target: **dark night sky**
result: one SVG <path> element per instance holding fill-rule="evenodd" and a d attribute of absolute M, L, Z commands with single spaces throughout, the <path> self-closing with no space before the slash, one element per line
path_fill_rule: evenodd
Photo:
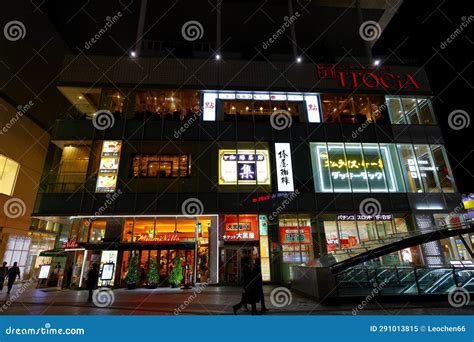
<path fill-rule="evenodd" d="M 445 138 L 446 147 L 460 193 L 474 192 L 474 155 L 473 150 L 474 128 L 474 121 L 465 129 L 455 130 L 448 125 L 448 116 L 452 111 L 460 109 L 465 111 L 469 114 L 471 121 L 474 110 L 473 102 L 474 68 L 473 62 L 474 38 L 474 16 L 471 21 L 455 39 L 443 49 L 439 46 L 460 26 L 464 19 L 474 14 L 472 10 L 467 7 L 468 1 L 419 1 L 409 0 L 404 2 L 397 14 L 384 32 L 374 49 L 374 54 L 385 55 L 390 55 L 393 50 L 395 59 L 399 58 L 403 61 L 405 57 L 418 59 L 418 65 L 424 65 L 426 69 L 434 95 L 435 110 Z"/>

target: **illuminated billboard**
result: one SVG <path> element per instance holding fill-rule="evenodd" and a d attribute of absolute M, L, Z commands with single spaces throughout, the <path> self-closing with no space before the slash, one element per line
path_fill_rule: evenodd
<path fill-rule="evenodd" d="M 247 149 L 236 150 L 228 149 L 219 150 L 219 185 L 257 185 L 270 185 L 270 175 L 269 152 L 268 150 L 260 149 L 255 150 Z"/>

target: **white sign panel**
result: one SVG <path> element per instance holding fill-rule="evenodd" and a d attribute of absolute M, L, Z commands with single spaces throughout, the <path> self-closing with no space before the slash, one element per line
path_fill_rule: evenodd
<path fill-rule="evenodd" d="M 41 265 L 40 267 L 40 271 L 38 277 L 38 279 L 47 279 L 50 271 L 51 265 Z"/>
<path fill-rule="evenodd" d="M 305 95 L 306 109 L 307 107 L 308 122 L 313 123 L 317 123 L 321 122 L 321 119 L 319 105 L 319 99 L 317 95 Z"/>
<path fill-rule="evenodd" d="M 203 96 L 203 121 L 215 121 L 216 119 L 216 103 L 217 93 L 204 93 Z"/>
<path fill-rule="evenodd" d="M 277 177 L 278 191 L 281 192 L 294 192 L 294 187 L 292 166 L 291 151 L 289 143 L 275 143 L 275 156 Z"/>
<path fill-rule="evenodd" d="M 269 154 L 268 150 L 243 150 L 219 150 L 219 184 L 224 185 L 234 185 L 238 184 L 243 185 L 254 185 L 252 184 L 266 185 L 270 185 L 270 175 Z"/>
<path fill-rule="evenodd" d="M 239 93 L 239 91 L 236 95 L 236 98 L 242 100 L 251 100 L 253 98 L 251 93 Z"/>

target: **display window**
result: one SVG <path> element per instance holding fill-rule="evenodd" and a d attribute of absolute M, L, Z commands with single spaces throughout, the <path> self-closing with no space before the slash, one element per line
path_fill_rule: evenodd
<path fill-rule="evenodd" d="M 430 98 L 416 97 L 387 96 L 386 98 L 388 109 L 392 124 L 418 124 L 431 125 L 436 124 L 434 113 Z"/>
<path fill-rule="evenodd" d="M 177 155 L 165 154 L 158 155 L 137 155 L 132 158 L 132 177 L 151 178 L 166 178 L 189 177 L 191 174 L 191 156 L 186 154 Z"/>
<path fill-rule="evenodd" d="M 176 120 L 174 121 L 184 120 L 188 117 L 192 117 L 198 113 L 200 109 L 200 92 L 193 90 L 182 90 L 178 91 L 168 90 L 148 90 L 144 91 L 137 91 L 135 101 L 135 119 Z"/>
<path fill-rule="evenodd" d="M 383 96 L 367 95 L 348 95 L 322 94 L 321 99 L 323 111 L 323 120 L 327 123 L 347 123 L 358 124 L 360 125 L 366 123 L 387 123 L 388 121 L 384 103 L 385 101 Z"/>
<path fill-rule="evenodd" d="M 281 248 L 283 262 L 288 264 L 301 263 L 305 263 L 314 259 L 313 244 L 311 233 L 310 217 L 306 215 L 280 215 L 278 220 L 279 232 L 279 241 Z M 287 272 L 291 272 L 291 269 L 288 269 Z"/>

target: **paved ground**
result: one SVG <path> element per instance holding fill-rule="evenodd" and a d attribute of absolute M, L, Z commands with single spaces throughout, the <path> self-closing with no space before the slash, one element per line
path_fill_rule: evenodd
<path fill-rule="evenodd" d="M 87 302 L 87 291 L 48 289 L 36 289 L 33 283 L 31 286 L 21 285 L 16 285 L 9 296 L 3 291 L 0 295 L 0 314 L 7 315 L 171 315 L 175 314 L 190 315 L 232 315 L 232 305 L 239 302 L 242 290 L 236 287 L 216 287 L 212 286 L 196 291 L 197 288 L 185 290 L 166 288 L 160 288 L 155 290 L 141 289 L 130 290 L 124 289 L 113 290 L 113 303 L 103 308 Z M 468 305 L 461 308 L 452 308 L 446 300 L 438 300 L 434 302 L 416 302 L 400 301 L 393 303 L 381 303 L 373 299 L 356 314 L 365 315 L 469 315 L 473 314 L 474 300 Z M 266 315 L 352 315 L 354 309 L 361 303 L 356 301 L 337 304 L 323 305 L 290 291 L 291 303 L 282 307 L 277 307 L 270 302 L 270 295 L 275 286 L 265 286 L 265 291 L 267 306 L 271 309 Z M 103 293 L 102 300 L 108 301 L 112 296 L 108 293 Z M 238 315 L 249 315 L 250 313 L 241 310 Z M 284 301 L 287 297 L 282 293 L 280 297 Z"/>

